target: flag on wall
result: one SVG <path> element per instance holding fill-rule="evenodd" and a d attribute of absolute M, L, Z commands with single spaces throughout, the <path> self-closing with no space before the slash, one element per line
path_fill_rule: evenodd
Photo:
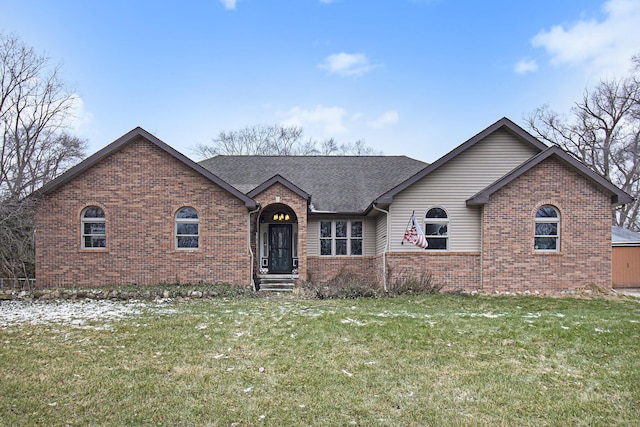
<path fill-rule="evenodd" d="M 416 219 L 413 213 L 404 234 L 403 243 L 406 241 L 424 249 L 428 246 L 427 240 Z"/>

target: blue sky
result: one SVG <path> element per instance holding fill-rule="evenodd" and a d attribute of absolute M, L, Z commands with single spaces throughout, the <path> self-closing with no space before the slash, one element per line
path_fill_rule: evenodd
<path fill-rule="evenodd" d="M 631 55 L 640 52 L 640 0 L 547 0 L 525 1 L 404 0 L 282 0 L 133 1 L 0 1 L 0 32 L 14 34 L 62 67 L 61 74 L 78 96 L 77 116 L 73 124 L 76 134 L 89 140 L 90 154 L 139 125 L 190 157 L 195 144 L 208 142 L 220 132 L 257 124 L 298 124 L 304 128 L 306 137 L 321 140 L 332 136 L 340 143 L 350 143 L 360 139 L 385 154 L 405 154 L 424 161 L 433 161 L 505 115 L 521 125 L 525 116 L 544 103 L 559 111 L 567 111 L 582 95 L 584 88 L 602 78 L 624 75 L 629 69 Z"/>

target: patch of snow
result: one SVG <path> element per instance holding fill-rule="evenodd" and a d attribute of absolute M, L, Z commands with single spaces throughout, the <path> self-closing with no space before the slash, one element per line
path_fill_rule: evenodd
<path fill-rule="evenodd" d="M 346 324 L 352 324 L 356 326 L 364 326 L 368 323 L 349 318 L 347 318 L 342 320 L 341 319 L 341 323 Z"/>
<path fill-rule="evenodd" d="M 90 323 L 117 321 L 127 319 L 141 314 L 142 310 L 148 308 L 146 304 L 139 302 L 123 302 L 104 300 L 86 300 L 84 301 L 39 302 L 12 301 L 3 303 L 0 307 L 0 327 L 5 327 L 27 323 L 32 325 L 53 324 L 66 325 L 81 328 L 90 328 L 100 330 L 111 330 L 111 326 L 107 323 L 92 327 Z"/>
<path fill-rule="evenodd" d="M 500 313 L 487 312 L 483 313 L 456 313 L 456 315 L 463 317 L 472 317 L 497 318 L 502 317 L 507 315 L 507 313 Z"/>

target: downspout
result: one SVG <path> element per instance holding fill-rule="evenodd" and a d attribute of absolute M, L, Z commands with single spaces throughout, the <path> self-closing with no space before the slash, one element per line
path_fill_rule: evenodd
<path fill-rule="evenodd" d="M 248 239 L 248 248 L 250 256 L 250 284 L 253 291 L 255 292 L 256 288 L 253 274 L 253 270 L 254 254 L 251 247 L 251 215 L 260 211 L 260 205 L 256 209 L 248 212 L 248 221 L 247 225 L 248 227 L 247 231 Z"/>
<path fill-rule="evenodd" d="M 480 247 L 480 290 L 482 293 L 484 286 L 483 279 L 484 273 L 483 269 L 484 247 L 484 241 L 485 219 L 485 205 L 481 205 L 481 224 Z"/>
<path fill-rule="evenodd" d="M 387 287 L 387 282 L 386 261 L 386 255 L 388 248 L 390 239 L 390 235 L 389 230 L 390 230 L 389 217 L 389 212 L 377 207 L 374 203 L 373 208 L 378 211 L 382 212 L 386 214 L 386 240 L 383 252 L 383 288 L 385 293 L 388 292 Z"/>

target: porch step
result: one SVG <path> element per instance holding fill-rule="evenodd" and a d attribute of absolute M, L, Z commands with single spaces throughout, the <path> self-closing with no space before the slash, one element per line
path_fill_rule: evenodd
<path fill-rule="evenodd" d="M 269 292 L 289 292 L 293 291 L 294 287 L 294 283 L 271 282 L 266 283 L 260 283 L 259 290 Z"/>
<path fill-rule="evenodd" d="M 276 292 L 288 292 L 293 291 L 295 285 L 294 281 L 298 276 L 295 274 L 266 274 L 264 275 L 258 275 L 258 282 L 260 291 Z"/>

